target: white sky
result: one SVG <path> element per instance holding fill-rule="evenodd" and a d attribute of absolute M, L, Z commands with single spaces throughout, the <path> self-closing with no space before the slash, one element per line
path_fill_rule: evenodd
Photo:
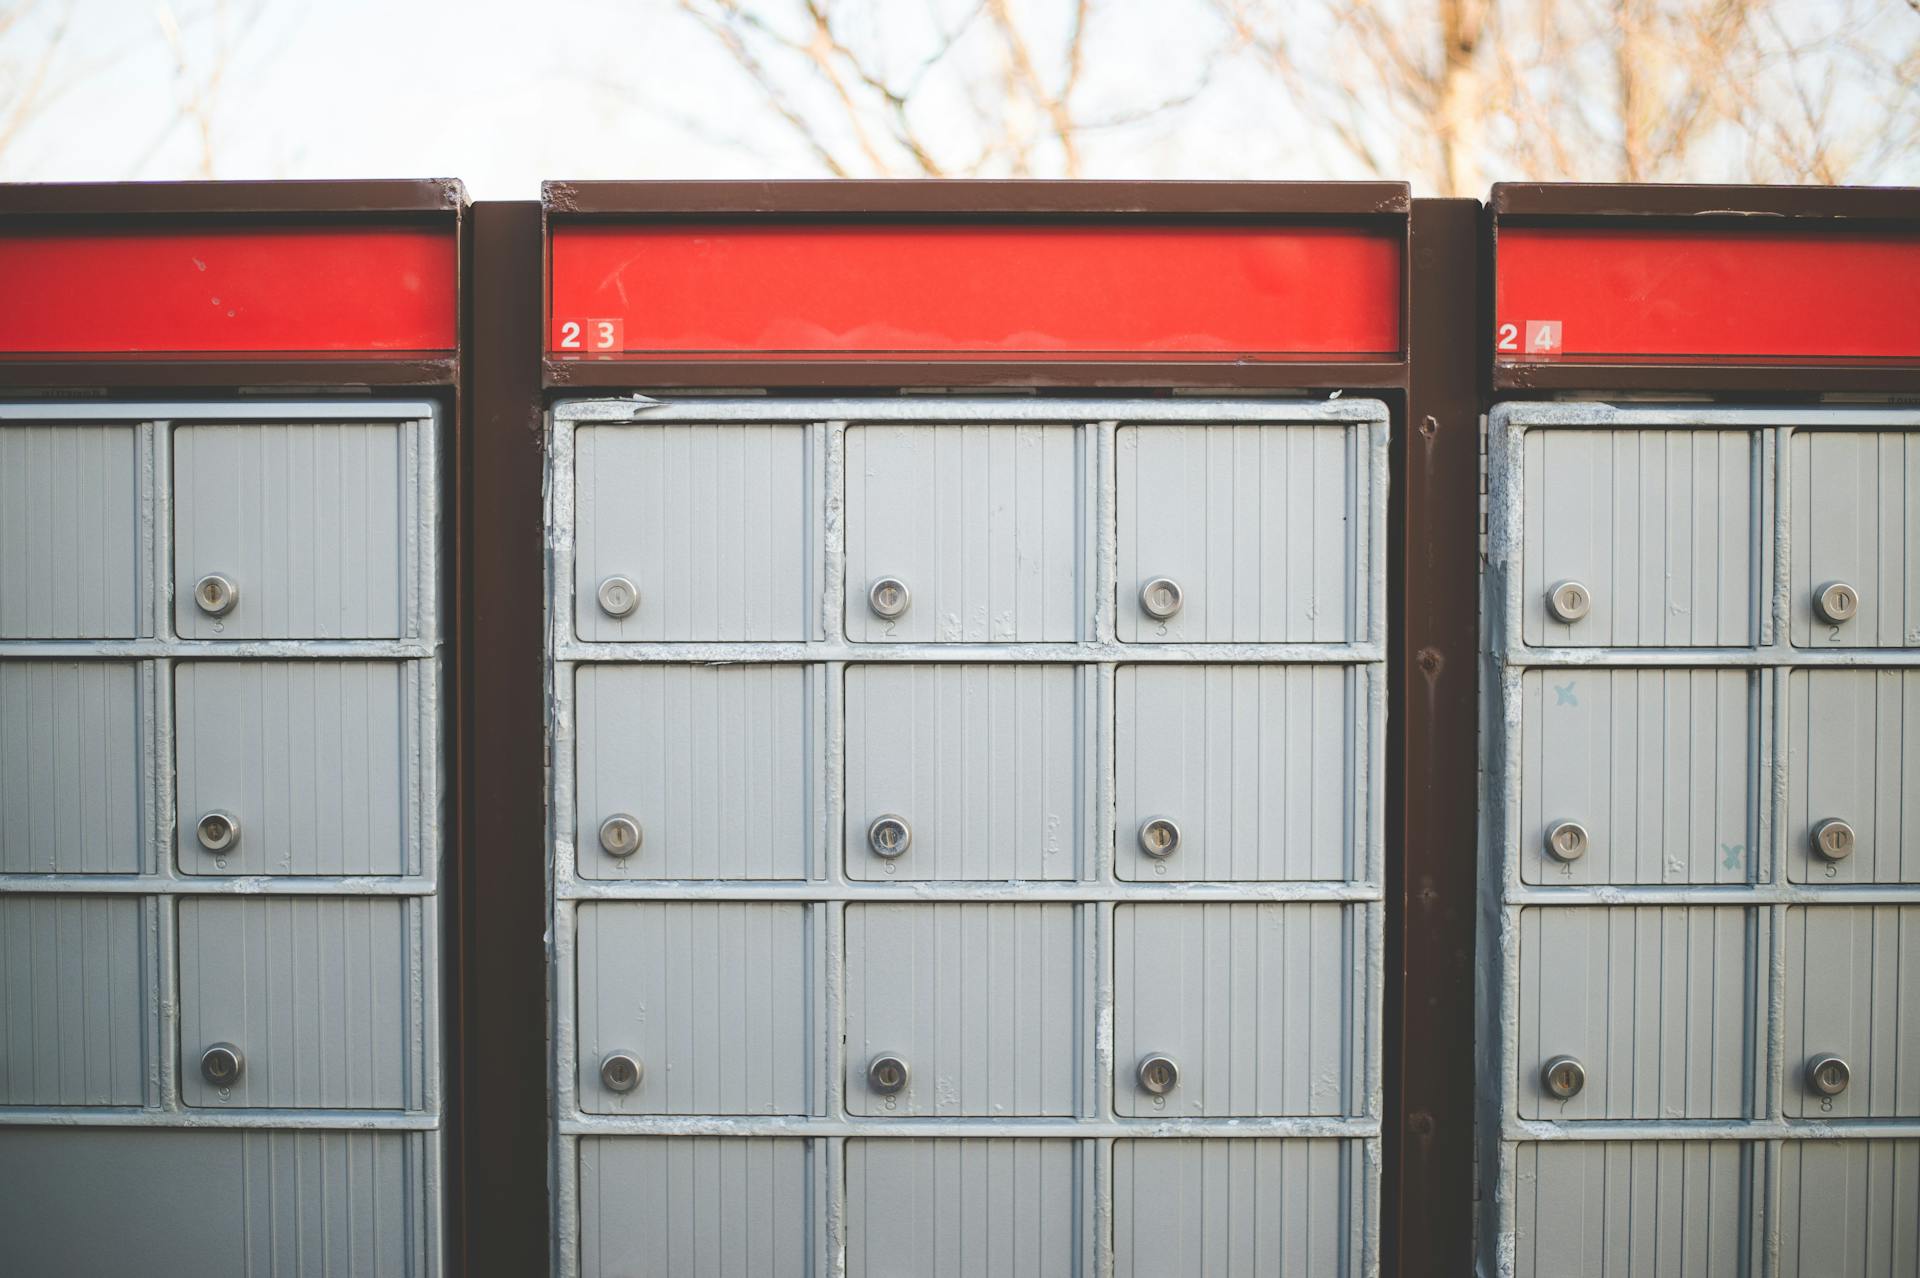
<path fill-rule="evenodd" d="M 29 10 L 0 44 L 0 124 L 62 15 L 69 25 L 51 67 L 55 97 L 0 152 L 0 180 L 180 179 L 201 176 L 200 136 L 180 107 L 232 45 L 210 113 L 213 176 L 225 178 L 462 177 L 475 198 L 536 198 L 542 178 L 823 176 L 824 172 L 712 37 L 667 0 L 0 0 L 0 11 Z M 1357 178 L 1370 176 L 1295 112 L 1272 79 L 1246 58 L 1208 61 L 1223 32 L 1207 0 L 1099 0 L 1078 109 L 1086 117 L 1126 112 L 1190 89 L 1210 64 L 1215 76 L 1192 109 L 1085 136 L 1085 176 L 1151 178 Z M 838 11 L 857 15 L 863 47 L 883 50 L 892 76 L 917 63 L 926 45 L 928 4 L 945 15 L 969 11 L 977 0 L 833 0 Z M 971 115 L 957 85 L 933 81 L 914 107 L 916 126 L 955 155 L 972 153 Z M 1041 59 L 1059 44 L 1065 0 L 1011 0 Z M 1875 6 L 1910 41 L 1920 22 L 1899 0 L 1790 0 L 1794 18 L 1837 13 L 1843 3 Z M 1694 181 L 1739 178 L 1733 155 L 1705 156 L 1684 175 Z M 1860 180 L 1920 181 L 1920 156 L 1909 154 Z M 1324 22 L 1323 10 L 1305 0 L 1273 0 L 1293 23 Z M 169 12 L 184 27 L 185 73 L 162 32 Z M 815 83 L 813 106 L 833 111 Z"/>
<path fill-rule="evenodd" d="M 712 38 L 663 0 L 270 0 L 235 45 L 211 113 L 215 177 L 227 178 L 450 176 L 463 178 L 474 198 L 534 198 L 544 178 L 821 176 L 805 149 L 763 110 L 759 97 Z M 176 119 L 185 90 L 152 0 L 78 0 L 53 75 L 65 87 L 0 156 L 0 180 L 174 179 L 198 176 L 199 141 L 193 124 Z M 1105 135 L 1091 144 L 1099 176 L 1248 176 L 1245 147 L 1225 128 L 1196 130 L 1191 115 L 1177 137 L 1153 125 Z M 1100 70 L 1115 83 L 1176 84 L 1175 71 L 1198 63 L 1202 50 L 1181 57 L 1182 30 L 1193 31 L 1191 0 L 1109 0 L 1102 18 L 1130 46 L 1105 50 Z M 204 76 L 221 45 L 217 7 L 202 0 L 175 0 L 194 77 Z M 0 50 L 0 88 L 44 42 L 44 31 L 60 14 L 59 0 L 40 0 L 29 21 Z M 1355 176 L 1316 165 L 1284 176 Z M 248 0 L 228 0 L 230 29 Z"/>

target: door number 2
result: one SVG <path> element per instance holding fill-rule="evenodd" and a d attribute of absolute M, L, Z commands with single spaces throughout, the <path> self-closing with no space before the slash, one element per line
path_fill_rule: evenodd
<path fill-rule="evenodd" d="M 557 348 L 563 350 L 621 351 L 624 347 L 623 320 L 618 318 L 566 320 L 560 323 Z"/>

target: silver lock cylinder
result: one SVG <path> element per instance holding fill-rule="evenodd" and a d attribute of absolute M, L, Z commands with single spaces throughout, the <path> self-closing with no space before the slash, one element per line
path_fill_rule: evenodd
<path fill-rule="evenodd" d="M 599 1071 L 601 1083 L 609 1091 L 622 1094 L 635 1090 L 643 1078 L 643 1065 L 637 1056 L 625 1051 L 613 1051 L 603 1058 Z"/>
<path fill-rule="evenodd" d="M 1180 827 L 1168 817 L 1154 816 L 1142 821 L 1138 831 L 1138 843 L 1142 852 L 1151 857 L 1162 859 L 1170 857 L 1178 850 L 1181 839 Z"/>
<path fill-rule="evenodd" d="M 1150 1054 L 1140 1061 L 1136 1073 L 1138 1084 L 1143 1091 L 1156 1096 L 1164 1096 L 1178 1086 L 1180 1075 L 1179 1067 L 1172 1057 L 1162 1054 Z"/>
<path fill-rule="evenodd" d="M 1580 621 L 1589 615 L 1593 602 L 1590 590 L 1581 582 L 1570 580 L 1555 584 L 1548 592 L 1547 607 L 1549 613 L 1555 620 L 1564 624 L 1570 624 Z"/>
<path fill-rule="evenodd" d="M 869 606 L 874 615 L 883 620 L 894 620 L 907 613 L 911 602 L 911 592 L 903 580 L 893 577 L 879 577 L 871 583 L 868 593 Z"/>
<path fill-rule="evenodd" d="M 1824 1054 L 1813 1057 L 1808 1063 L 1806 1070 L 1806 1082 L 1809 1089 L 1817 1095 L 1828 1097 L 1838 1096 L 1847 1090 L 1851 1079 L 1850 1068 L 1843 1059 L 1835 1055 Z"/>
<path fill-rule="evenodd" d="M 1562 821 L 1550 826 L 1546 838 L 1546 851 L 1554 859 L 1566 864 L 1580 859 L 1586 855 L 1590 847 L 1590 837 L 1584 826 L 1576 822 Z"/>
<path fill-rule="evenodd" d="M 636 612 L 640 599 L 638 588 L 630 578 L 620 575 L 612 575 L 599 582 L 596 595 L 599 606 L 607 616 L 617 619 L 625 618 Z"/>
<path fill-rule="evenodd" d="M 1564 1055 L 1551 1058 L 1542 1068 L 1541 1077 L 1542 1088 L 1551 1096 L 1563 1101 L 1572 1099 L 1580 1094 L 1586 1084 L 1586 1074 L 1583 1066 L 1575 1057 Z"/>
<path fill-rule="evenodd" d="M 1826 861 L 1835 862 L 1845 859 L 1854 852 L 1856 844 L 1856 835 L 1849 823 L 1836 817 L 1820 821 L 1812 831 L 1812 850 L 1816 856 Z"/>
<path fill-rule="evenodd" d="M 206 851 L 217 854 L 227 852 L 236 846 L 240 837 L 240 824 L 237 818 L 227 812 L 213 811 L 201 816 L 194 827 L 197 840 Z"/>
<path fill-rule="evenodd" d="M 1167 577 L 1157 577 L 1146 582 L 1140 590 L 1140 606 L 1147 616 L 1161 622 L 1170 619 L 1180 611 L 1183 603 L 1183 591 L 1177 582 Z"/>
<path fill-rule="evenodd" d="M 1820 621 L 1830 625 L 1844 624 L 1857 616 L 1860 602 L 1859 593 L 1849 584 L 1842 582 L 1833 582 L 1823 586 L 1815 593 L 1814 610 Z"/>
<path fill-rule="evenodd" d="M 872 1058 L 867 1069 L 867 1080 L 870 1088 L 876 1093 L 882 1095 L 895 1095 L 904 1090 L 909 1082 L 909 1069 L 903 1058 L 889 1053 L 883 1053 Z"/>
<path fill-rule="evenodd" d="M 875 855 L 890 860 L 902 856 L 909 850 L 912 840 L 911 826 L 904 818 L 896 814 L 882 814 L 871 822 L 867 831 L 868 846 Z"/>
<path fill-rule="evenodd" d="M 238 1082 L 245 1069 L 244 1056 L 238 1047 L 230 1043 L 221 1042 L 211 1045 L 203 1052 L 200 1062 L 200 1071 L 206 1082 L 218 1088 L 230 1088 Z"/>
<path fill-rule="evenodd" d="M 202 613 L 214 617 L 224 616 L 236 606 L 238 595 L 237 585 L 224 575 L 215 573 L 203 576 L 195 583 L 193 594 L 195 604 Z"/>
<path fill-rule="evenodd" d="M 618 858 L 630 857 L 639 850 L 643 837 L 640 825 L 633 816 L 622 813 L 610 816 L 603 821 L 599 828 L 598 836 L 601 847 L 608 855 Z"/>

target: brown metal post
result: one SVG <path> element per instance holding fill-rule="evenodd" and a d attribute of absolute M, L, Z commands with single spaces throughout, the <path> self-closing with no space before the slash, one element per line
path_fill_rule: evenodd
<path fill-rule="evenodd" d="M 543 643 L 544 544 L 542 410 L 540 397 L 541 243 L 540 205 L 530 202 L 481 202 L 471 206 L 472 264 L 465 361 L 468 422 L 461 465 L 466 517 L 459 533 L 467 575 L 460 626 L 467 653 L 459 695 L 469 736 L 468 847 L 461 931 L 469 944 L 458 971 L 463 987 L 457 1142 L 465 1165 L 451 1224 L 458 1273 L 524 1276 L 548 1269 Z"/>
<path fill-rule="evenodd" d="M 1414 200 L 1410 226 L 1407 414 L 1395 440 L 1389 570 L 1389 709 L 1386 900 L 1388 908 L 1384 1144 L 1385 1175 L 1384 1272 L 1408 1278 L 1461 1275 L 1472 1271 L 1475 999 L 1473 969 L 1477 884 L 1477 722 L 1480 417 L 1482 404 L 1477 336 L 1483 330 L 1480 205 L 1469 198 Z"/>

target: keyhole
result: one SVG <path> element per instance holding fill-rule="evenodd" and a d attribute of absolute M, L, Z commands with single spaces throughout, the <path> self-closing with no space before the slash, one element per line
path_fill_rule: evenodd
<path fill-rule="evenodd" d="M 210 583 L 203 585 L 201 594 L 204 603 L 209 607 L 217 605 L 219 601 L 218 590 Z"/>
<path fill-rule="evenodd" d="M 1152 1086 L 1164 1090 L 1170 1086 L 1171 1080 L 1169 1072 L 1164 1065 L 1155 1065 L 1149 1069 L 1149 1080 Z"/>
<path fill-rule="evenodd" d="M 1564 1094 L 1572 1091 L 1574 1084 L 1574 1077 L 1571 1069 L 1564 1066 L 1555 1072 L 1554 1078 L 1555 1090 Z"/>
<path fill-rule="evenodd" d="M 631 1066 L 623 1060 L 617 1060 L 609 1064 L 609 1076 L 608 1081 L 616 1087 L 622 1087 L 630 1084 L 633 1080 Z"/>
<path fill-rule="evenodd" d="M 883 1064 L 877 1072 L 877 1078 L 881 1086 L 890 1088 L 898 1086 L 900 1081 L 898 1071 L 892 1064 Z"/>
<path fill-rule="evenodd" d="M 880 601 L 883 607 L 890 610 L 898 607 L 899 597 L 897 589 L 891 586 L 884 586 L 879 593 Z"/>

